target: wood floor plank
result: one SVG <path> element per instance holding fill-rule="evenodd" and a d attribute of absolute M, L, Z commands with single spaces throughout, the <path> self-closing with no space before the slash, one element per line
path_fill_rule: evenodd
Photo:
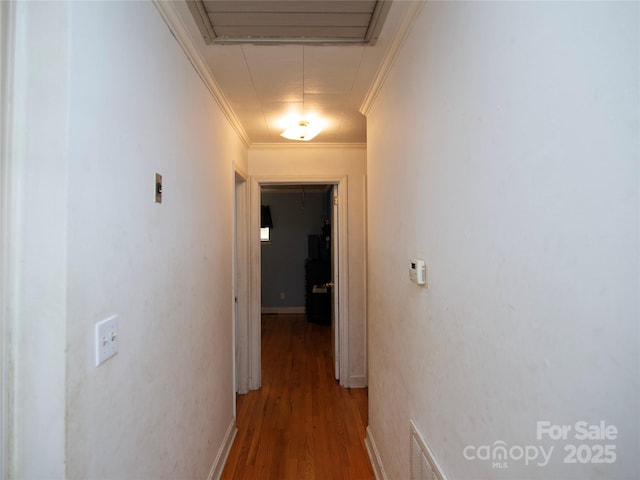
<path fill-rule="evenodd" d="M 296 480 L 344 479 L 349 480 L 375 480 L 364 444 L 367 421 L 367 397 L 365 389 L 342 389 L 334 379 L 331 352 L 331 326 L 308 323 L 304 315 L 264 315 L 262 321 L 262 389 L 237 396 L 237 419 L 238 433 L 222 474 L 221 480 L 261 479 Z"/>

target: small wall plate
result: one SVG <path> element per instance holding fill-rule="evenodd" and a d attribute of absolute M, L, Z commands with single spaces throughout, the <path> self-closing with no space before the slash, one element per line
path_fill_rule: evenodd
<path fill-rule="evenodd" d="M 155 202 L 158 203 L 162 203 L 162 175 L 155 173 Z"/>

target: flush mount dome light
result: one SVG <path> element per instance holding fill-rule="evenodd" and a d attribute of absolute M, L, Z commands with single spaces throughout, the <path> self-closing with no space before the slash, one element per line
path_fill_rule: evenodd
<path fill-rule="evenodd" d="M 307 120 L 299 120 L 285 130 L 281 135 L 283 137 L 292 140 L 305 141 L 309 141 L 319 134 L 322 129 L 320 125 L 311 122 Z"/>

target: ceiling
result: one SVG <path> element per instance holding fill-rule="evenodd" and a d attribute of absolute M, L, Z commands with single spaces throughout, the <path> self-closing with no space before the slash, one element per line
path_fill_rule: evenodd
<path fill-rule="evenodd" d="M 230 44 L 235 43 L 256 43 L 267 44 L 290 43 L 317 44 L 364 44 L 375 43 L 391 3 L 385 0 L 344 0 L 340 1 L 312 0 L 189 0 L 188 5 L 206 43 Z"/>
<path fill-rule="evenodd" d="M 288 124 L 303 117 L 319 119 L 324 125 L 323 131 L 309 143 L 366 143 L 366 120 L 360 109 L 397 30 L 408 2 L 399 0 L 388 3 L 381 14 L 379 2 L 368 0 L 257 0 L 232 0 L 179 3 L 175 6 L 207 67 L 245 133 L 250 144 L 299 143 L 279 136 Z M 356 15 L 359 23 L 368 18 L 367 27 L 357 27 L 348 34 L 329 26 L 353 23 L 353 8 L 370 12 Z M 271 23 L 269 29 L 263 25 L 252 34 L 249 23 Z M 221 28 L 219 18 L 237 25 L 233 30 Z M 303 26 L 311 23 L 324 28 L 305 33 Z M 215 16 L 221 8 L 238 10 L 234 15 L 227 10 L 221 18 Z M 370 25 L 377 5 L 378 10 L 377 25 Z M 270 14 L 261 19 L 257 8 Z M 329 8 L 329 12 L 317 12 L 323 5 Z M 214 33 L 202 25 L 208 20 Z M 293 6 L 303 11 L 291 12 Z M 291 29 L 292 24 L 299 24 L 299 28 Z M 361 37 L 348 37 L 344 36 L 357 34 Z M 329 36 L 336 33 L 344 37 Z M 351 18 L 347 22 L 341 16 Z"/>

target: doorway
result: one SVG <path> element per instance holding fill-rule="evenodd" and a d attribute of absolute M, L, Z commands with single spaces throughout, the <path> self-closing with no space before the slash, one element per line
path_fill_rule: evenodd
<path fill-rule="evenodd" d="M 330 306 L 333 315 L 334 341 L 335 376 L 343 387 L 349 387 L 348 366 L 348 319 L 346 313 L 348 309 L 348 299 L 347 282 L 340 282 L 347 274 L 346 214 L 341 214 L 342 211 L 346 212 L 346 177 L 313 178 L 271 177 L 255 177 L 251 179 L 250 251 L 251 277 L 250 284 L 250 313 L 248 337 L 247 341 L 249 358 L 249 389 L 253 390 L 261 388 L 261 327 L 262 305 L 262 243 L 260 239 L 262 195 L 263 187 L 270 187 L 311 188 L 315 186 L 330 186 L 332 193 L 329 197 L 332 211 L 331 233 L 332 254 L 331 269 L 333 273 L 331 281 L 326 283 L 326 288 L 330 289 L 332 301 Z M 274 217 L 274 232 L 277 227 L 277 221 Z M 281 292 L 277 290 L 278 301 Z"/>
<path fill-rule="evenodd" d="M 336 283 L 339 276 L 333 274 L 338 271 L 336 242 L 338 213 L 334 208 L 334 198 L 337 194 L 337 186 L 325 184 L 301 184 L 295 185 L 261 185 L 261 315 L 304 314 L 308 322 L 323 325 L 330 329 L 335 378 L 339 381 L 339 330 L 336 326 L 339 314 Z"/>

